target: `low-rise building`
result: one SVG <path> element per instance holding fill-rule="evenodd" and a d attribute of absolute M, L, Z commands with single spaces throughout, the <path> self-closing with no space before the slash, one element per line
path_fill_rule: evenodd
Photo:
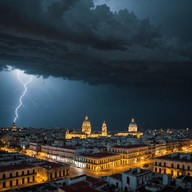
<path fill-rule="evenodd" d="M 135 169 L 130 169 L 127 171 L 122 173 L 122 188 L 124 192 L 132 191 L 136 191 L 136 189 L 137 189 L 144 186 L 147 182 L 147 181 L 151 180 L 152 176 L 152 172 L 151 171 L 138 168 L 133 168 Z"/>
<path fill-rule="evenodd" d="M 112 153 L 120 154 L 121 158 L 121 164 L 123 165 L 127 165 L 129 164 L 138 162 L 142 160 L 147 159 L 151 157 L 152 152 L 150 148 L 150 146 L 144 145 L 136 145 L 120 146 L 116 145 L 108 148 L 108 151 Z"/>
<path fill-rule="evenodd" d="M 56 179 L 63 178 L 69 174 L 69 168 L 70 166 L 66 164 L 64 165 L 51 162 L 50 162 L 44 161 L 46 162 L 39 163 L 37 169 L 37 178 L 38 182 L 42 182 L 49 181 Z"/>
<path fill-rule="evenodd" d="M 14 165 L 4 166 L 0 167 L 0 190 L 11 188 L 16 188 L 22 186 L 24 186 L 35 183 L 36 181 L 37 170 L 37 166 L 31 164 L 27 164 L 27 163 L 25 164 Z"/>
<path fill-rule="evenodd" d="M 110 153 L 106 152 L 102 152 L 104 153 L 86 154 L 81 154 L 80 156 L 76 156 L 75 159 L 75 164 L 79 167 L 86 168 L 95 171 L 100 171 L 109 169 L 113 169 L 115 167 L 119 167 L 117 166 L 121 165 L 121 158 L 119 154 Z"/>
<path fill-rule="evenodd" d="M 185 175 L 192 176 L 192 155 L 188 153 L 189 154 L 179 153 L 174 153 L 172 154 L 171 154 L 159 157 L 154 159 L 154 172 L 157 172 L 163 174 L 170 174 L 174 177 L 177 177 L 181 175 Z"/>

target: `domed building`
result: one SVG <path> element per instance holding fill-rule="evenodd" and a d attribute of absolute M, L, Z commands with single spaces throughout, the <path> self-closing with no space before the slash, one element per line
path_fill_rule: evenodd
<path fill-rule="evenodd" d="M 128 131 L 126 132 L 119 132 L 114 135 L 117 136 L 128 136 L 129 135 L 139 138 L 143 135 L 143 133 L 138 131 L 138 128 L 136 123 L 135 122 L 134 118 L 132 118 L 130 123 L 128 127 Z"/>
<path fill-rule="evenodd" d="M 87 115 L 86 114 L 85 119 L 82 124 L 82 132 L 89 135 L 91 134 L 91 128 L 92 130 L 91 125 L 91 124 L 89 120 Z"/>
<path fill-rule="evenodd" d="M 89 138 L 106 137 L 107 137 L 111 136 L 107 134 L 107 127 L 105 121 L 104 121 L 102 125 L 101 132 L 97 133 L 92 133 L 91 121 L 90 123 L 88 116 L 86 115 L 84 120 L 82 124 L 82 131 L 80 132 L 72 131 L 74 132 L 69 132 L 69 130 L 66 131 L 65 136 L 66 139 L 77 138 L 82 138 L 80 139 Z"/>
<path fill-rule="evenodd" d="M 135 122 L 133 117 L 131 121 L 131 122 L 128 127 L 128 132 L 137 132 L 138 130 L 137 124 Z"/>

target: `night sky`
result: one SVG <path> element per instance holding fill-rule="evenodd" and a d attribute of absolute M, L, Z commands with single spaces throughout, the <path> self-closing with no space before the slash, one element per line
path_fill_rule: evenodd
<path fill-rule="evenodd" d="M 28 91 L 23 100 L 23 105 L 18 112 L 19 116 L 16 123 L 19 127 L 59 127 L 80 129 L 86 113 L 87 113 L 95 131 L 100 130 L 103 120 L 105 120 L 109 131 L 116 130 L 126 131 L 132 117 L 134 116 L 139 129 L 180 128 L 192 128 L 192 23 L 191 0 L 94 0 L 0 0 L 0 127 L 8 127 L 12 124 L 23 88 L 17 77 L 16 69 L 23 71 L 28 75 L 21 75 L 24 82 L 32 75 L 34 80 L 28 85 Z"/>

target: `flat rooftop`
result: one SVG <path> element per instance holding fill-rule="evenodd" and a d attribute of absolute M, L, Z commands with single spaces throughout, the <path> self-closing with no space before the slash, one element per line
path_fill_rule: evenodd
<path fill-rule="evenodd" d="M 158 157 L 154 159 L 164 160 L 173 161 L 182 162 L 191 163 L 192 161 L 192 156 L 191 154 L 191 159 L 187 159 L 184 155 L 181 157 L 180 155 L 183 155 L 179 153 L 178 154 L 178 155 L 172 155 L 172 154 L 159 157 Z"/>
<path fill-rule="evenodd" d="M 109 148 L 114 148 L 127 149 L 135 148 L 148 147 L 148 145 L 134 145 L 122 146 L 116 145 Z"/>
<path fill-rule="evenodd" d="M 5 166 L 1 166 L 0 169 L 1 172 L 10 171 L 16 170 L 20 170 L 24 169 L 33 168 L 37 167 L 37 166 L 30 164 L 27 163 L 23 164 L 11 165 Z"/>
<path fill-rule="evenodd" d="M 123 172 L 126 174 L 138 176 L 139 175 L 147 173 L 150 173 L 151 171 L 143 169 L 138 168 L 134 168 L 132 169 L 128 169 L 130 170 Z"/>
<path fill-rule="evenodd" d="M 67 167 L 70 165 L 64 164 L 65 165 L 62 164 L 50 162 L 42 162 L 44 163 L 37 165 L 44 168 L 48 170 L 55 169 L 61 167 Z"/>
<path fill-rule="evenodd" d="M 101 153 L 87 154 L 82 154 L 80 155 L 84 157 L 97 158 L 102 158 L 107 157 L 116 156 L 119 154 L 115 154 L 106 152 L 105 153 Z"/>

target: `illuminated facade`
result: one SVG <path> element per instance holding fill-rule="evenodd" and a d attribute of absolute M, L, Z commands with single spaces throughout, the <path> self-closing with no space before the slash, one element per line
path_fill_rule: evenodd
<path fill-rule="evenodd" d="M 91 124 L 89 120 L 87 115 L 86 114 L 85 119 L 82 124 L 82 130 L 81 132 L 77 132 L 73 131 L 74 132 L 69 132 L 69 130 L 66 131 L 65 139 L 79 138 L 83 139 L 88 138 L 107 137 L 105 136 L 109 137 L 112 136 L 108 134 L 107 131 L 107 127 L 105 121 L 102 124 L 101 132 L 99 133 L 92 133 L 92 129 Z M 138 132 L 138 128 L 136 123 L 135 122 L 133 118 L 132 118 L 131 122 L 128 127 L 128 131 L 126 132 L 119 132 L 114 135 L 117 136 L 127 136 L 129 135 L 139 138 L 144 134 L 142 132 Z"/>
<path fill-rule="evenodd" d="M 128 146 L 113 146 L 108 148 L 108 151 L 112 153 L 115 153 L 120 154 L 121 158 L 121 164 L 124 165 L 128 165 L 132 163 L 142 162 L 140 161 L 150 158 L 152 154 L 152 152 L 149 146 L 143 145 L 130 145 Z"/>
<path fill-rule="evenodd" d="M 102 136 L 107 136 L 107 127 L 105 121 L 102 123 L 102 133 L 101 131 Z"/>
<path fill-rule="evenodd" d="M 62 178 L 68 175 L 69 171 L 69 168 L 70 166 L 66 164 L 64 165 L 59 164 L 51 162 L 43 162 L 42 164 L 38 165 L 37 170 L 37 178 L 38 182 L 44 182 L 53 180 Z"/>
<path fill-rule="evenodd" d="M 192 176 L 192 155 L 188 153 L 189 154 L 177 153 L 173 153 L 173 154 L 162 156 L 154 159 L 154 172 L 160 173 L 163 174 L 170 174 L 174 177 L 179 177 L 177 176 L 183 175 Z"/>
<path fill-rule="evenodd" d="M 87 154 L 83 154 L 79 156 L 75 157 L 75 162 L 76 166 L 78 166 L 82 168 L 86 168 L 91 170 L 94 171 L 100 171 L 110 169 L 112 169 L 121 165 L 121 158 L 119 154 L 114 154 L 106 152 L 107 153 L 103 153 Z"/>
<path fill-rule="evenodd" d="M 36 182 L 37 168 L 36 166 L 29 164 L 20 164 L 18 165 L 12 165 L 0 167 L 0 191 L 3 190 L 11 188 L 17 188 L 22 186 L 26 186 L 30 184 L 30 185 Z"/>
<path fill-rule="evenodd" d="M 82 124 L 82 132 L 88 135 L 92 134 L 91 133 L 91 129 L 92 130 L 91 124 L 89 120 L 87 115 L 86 114 L 85 119 Z"/>
<path fill-rule="evenodd" d="M 67 129 L 65 136 L 66 139 L 77 138 L 85 139 L 86 138 L 94 138 L 106 136 L 104 137 L 108 136 L 109 138 L 110 134 L 109 136 L 107 132 L 107 127 L 105 122 L 104 121 L 102 125 L 101 132 L 99 133 L 92 133 L 92 129 L 91 124 L 89 120 L 87 115 L 86 114 L 85 119 L 82 124 L 82 132 L 69 132 Z"/>
<path fill-rule="evenodd" d="M 131 122 L 128 127 L 128 132 L 137 132 L 138 130 L 137 124 L 135 122 L 133 117 L 131 121 Z"/>
<path fill-rule="evenodd" d="M 139 138 L 143 135 L 143 133 L 138 131 L 138 129 L 137 125 L 134 120 L 134 118 L 132 118 L 131 122 L 128 127 L 128 132 L 119 132 L 114 135 L 117 136 L 128 136 L 129 135 Z"/>

